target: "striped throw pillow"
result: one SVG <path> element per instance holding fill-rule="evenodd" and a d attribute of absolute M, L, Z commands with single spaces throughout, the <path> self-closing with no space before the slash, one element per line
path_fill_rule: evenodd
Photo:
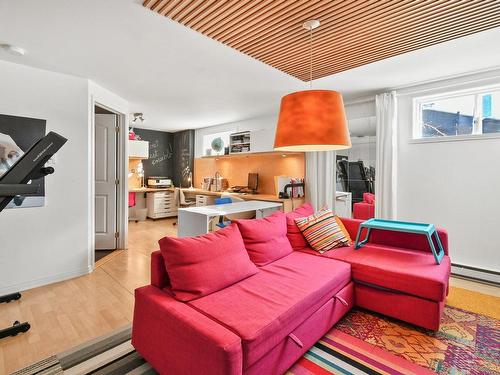
<path fill-rule="evenodd" d="M 307 217 L 295 219 L 295 222 L 309 244 L 313 249 L 321 253 L 337 248 L 351 245 L 351 240 L 341 221 L 335 216 L 331 210 L 327 209 L 323 209 L 316 213 Z"/>

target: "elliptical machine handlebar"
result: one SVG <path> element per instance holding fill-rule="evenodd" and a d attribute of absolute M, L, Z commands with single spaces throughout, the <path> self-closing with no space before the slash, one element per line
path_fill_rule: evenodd
<path fill-rule="evenodd" d="M 30 186 L 29 181 L 38 179 L 48 175 L 54 173 L 54 168 L 44 166 L 49 159 L 67 142 L 67 139 L 54 132 L 49 132 L 46 136 L 42 138 L 31 147 L 4 175 L 0 177 L 0 210 L 1 212 L 16 195 L 33 194 L 37 192 L 36 186 Z"/>

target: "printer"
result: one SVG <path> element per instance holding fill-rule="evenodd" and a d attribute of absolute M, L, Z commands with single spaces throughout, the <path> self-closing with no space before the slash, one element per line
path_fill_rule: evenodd
<path fill-rule="evenodd" d="M 151 176 L 147 178 L 147 186 L 150 188 L 168 188 L 172 187 L 172 179 L 166 177 L 158 176 Z"/>

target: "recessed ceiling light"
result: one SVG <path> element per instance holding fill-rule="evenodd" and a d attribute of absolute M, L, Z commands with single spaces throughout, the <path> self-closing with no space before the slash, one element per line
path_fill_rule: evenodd
<path fill-rule="evenodd" d="M 26 54 L 26 50 L 20 47 L 8 44 L 0 44 L 0 47 L 8 53 L 15 56 L 23 56 Z"/>

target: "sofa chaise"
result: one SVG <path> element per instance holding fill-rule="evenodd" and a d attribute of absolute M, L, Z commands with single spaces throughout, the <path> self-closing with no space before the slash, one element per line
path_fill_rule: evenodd
<path fill-rule="evenodd" d="M 304 205 L 291 213 L 272 215 L 280 219 L 241 220 L 216 234 L 238 226 L 251 260 L 259 267 L 254 274 L 214 292 L 186 301 L 180 301 L 173 288 L 162 252 L 154 251 L 151 258 L 151 285 L 136 289 L 132 342 L 137 351 L 161 374 L 282 374 L 355 305 L 433 330 L 438 329 L 448 285 L 450 268 L 446 231 L 438 231 L 446 253 L 440 265 L 436 265 L 425 241 L 415 236 L 393 232 L 373 232 L 369 243 L 357 251 L 351 246 L 320 254 L 311 249 L 294 223 L 294 218 L 306 216 L 313 212 L 311 205 Z M 352 219 L 341 219 L 353 239 L 361 221 Z M 283 231 L 277 234 L 265 226 L 272 220 L 280 220 Z M 273 252 L 280 255 L 278 259 L 265 259 Z"/>

